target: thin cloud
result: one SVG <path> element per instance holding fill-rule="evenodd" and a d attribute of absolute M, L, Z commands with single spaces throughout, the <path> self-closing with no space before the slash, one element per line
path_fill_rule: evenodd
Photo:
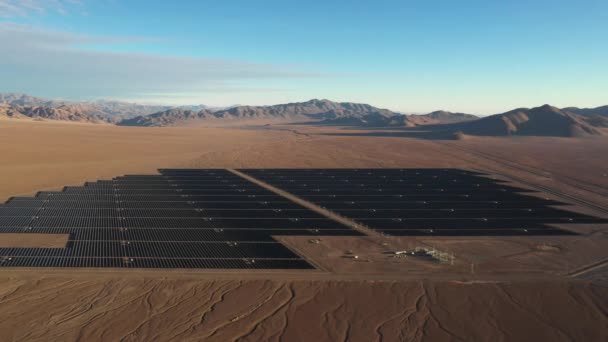
<path fill-rule="evenodd" d="M 0 73 L 7 76 L 0 79 L 0 89 L 24 89 L 48 93 L 49 86 L 58 93 L 75 94 L 80 97 L 105 96 L 136 96 L 140 94 L 190 92 L 211 92 L 213 88 L 231 92 L 231 85 L 243 82 L 268 82 L 279 79 L 310 78 L 326 76 L 318 72 L 297 70 L 294 66 L 286 66 L 252 63 L 235 60 L 180 57 L 154 54 L 117 52 L 87 49 L 86 46 L 125 43 L 148 43 L 156 41 L 151 38 L 90 36 L 61 31 L 44 30 L 39 28 L 12 23 L 0 23 Z M 256 88 L 277 90 L 272 84 L 261 84 Z"/>
<path fill-rule="evenodd" d="M 77 0 L 0 0 L 0 17 L 22 17 L 31 15 L 35 15 L 53 12 L 63 14 L 67 14 L 72 6 L 82 6 L 81 1 Z"/>

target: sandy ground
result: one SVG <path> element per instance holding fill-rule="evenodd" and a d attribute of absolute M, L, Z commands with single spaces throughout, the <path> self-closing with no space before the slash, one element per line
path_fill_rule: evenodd
<path fill-rule="evenodd" d="M 0 233 L 0 248 L 6 247 L 21 248 L 64 248 L 66 245 L 69 238 L 69 234 L 20 234 Z"/>
<path fill-rule="evenodd" d="M 577 227 L 581 237 L 565 238 L 392 238 L 384 242 L 374 238 L 326 238 L 314 245 L 299 237 L 281 237 L 282 241 L 322 268 L 318 271 L 299 274 L 268 272 L 229 275 L 221 272 L 121 272 L 66 270 L 0 270 L 0 331 L 6 340 L 209 340 L 362 341 L 381 340 L 550 341 L 571 340 L 599 341 L 608 339 L 607 228 L 601 227 Z M 608 207 L 606 178 L 608 139 L 579 140 L 543 138 L 508 139 L 474 138 L 462 141 L 437 141 L 399 137 L 379 137 L 364 131 L 361 135 L 331 136 L 324 133 L 344 131 L 291 125 L 257 129 L 189 127 L 177 128 L 139 128 L 4 120 L 0 122 L 0 202 L 10 197 L 131 173 L 153 173 L 157 168 L 174 167 L 228 168 L 257 167 L 456 167 L 486 170 L 550 190 L 549 196 L 572 196 L 580 201 L 577 210 L 603 215 L 599 207 Z M 412 259 L 390 259 L 385 251 L 421 245 L 433 247 L 457 255 L 454 264 L 442 264 Z M 355 250 L 363 256 L 357 261 L 343 258 L 346 250 Z"/>
<path fill-rule="evenodd" d="M 400 142 L 393 139 L 347 139 L 340 137 L 312 136 L 283 130 L 245 130 L 213 128 L 140 128 L 99 125 L 45 123 L 16 121 L 0 121 L 0 200 L 16 194 L 27 194 L 44 189 L 59 188 L 68 185 L 81 185 L 84 181 L 110 177 L 130 173 L 154 173 L 160 167 L 190 167 L 213 168 L 264 167 L 382 167 L 408 166 L 412 167 L 451 166 L 466 166 L 457 158 L 448 156 L 440 151 L 441 147 L 429 141 L 415 140 Z M 353 141 L 360 141 L 357 146 L 353 146 Z"/>
<path fill-rule="evenodd" d="M 404 282 L 265 281 L 206 281 L 187 279 L 148 279 L 144 278 L 100 280 L 93 276 L 88 281 L 49 277 L 44 279 L 36 278 L 4 279 L 0 281 L 2 301 L 0 328 L 5 339 L 24 340 L 189 341 L 231 341 L 236 340 L 259 341 L 406 341 L 417 340 L 440 341 L 601 341 L 607 339 L 605 310 L 608 304 L 604 289 L 592 285 L 573 283 L 521 283 L 513 284 L 491 283 L 433 282 L 426 281 Z"/>

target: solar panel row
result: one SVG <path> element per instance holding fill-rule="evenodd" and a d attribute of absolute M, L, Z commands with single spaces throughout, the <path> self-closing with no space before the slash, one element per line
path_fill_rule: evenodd
<path fill-rule="evenodd" d="M 346 236 L 353 235 L 353 231 L 349 229 L 228 229 L 197 229 L 135 228 L 125 229 L 91 228 L 39 228 L 34 231 L 41 234 L 69 234 L 71 241 L 163 241 L 171 242 L 184 241 L 214 241 L 275 242 L 273 236 L 295 235 L 306 236 Z M 26 228 L 6 227 L 0 229 L 0 233 L 21 233 L 28 232 Z"/>
<path fill-rule="evenodd" d="M 268 218 L 248 213 L 235 213 L 236 218 L 210 217 L 180 217 L 175 215 L 167 217 L 99 217 L 57 216 L 49 217 L 45 216 L 27 217 L 0 217 L 0 227 L 62 228 L 76 228 L 80 227 L 101 228 L 205 228 L 242 228 L 257 229 L 272 228 L 295 229 L 334 229 L 340 226 L 333 221 L 323 218 Z"/>
<path fill-rule="evenodd" d="M 161 241 L 155 242 L 143 241 L 71 241 L 67 248 L 0 248 L 0 257 L 5 256 L 15 257 L 26 256 L 33 257 L 37 256 L 46 257 L 52 256 L 73 257 L 145 257 L 152 258 L 156 257 L 165 258 L 245 258 L 296 259 L 291 251 L 280 244 L 275 242 L 173 242 Z"/>
<path fill-rule="evenodd" d="M 40 192 L 34 197 L 16 197 L 0 207 L 0 233 L 70 234 L 66 248 L 0 248 L 0 266 L 85 267 L 226 268 L 313 268 L 309 264 L 272 237 L 281 235 L 326 236 L 353 236 L 362 234 L 333 221 L 225 170 L 211 169 L 162 169 L 160 175 L 133 175 L 87 183 L 82 187 L 67 187 L 61 192 Z M 575 233 L 550 226 L 550 224 L 608 223 L 603 219 L 565 210 L 562 203 L 530 195 L 532 191 L 517 188 L 479 173 L 453 169 L 274 169 L 268 170 L 250 169 L 243 172 L 385 234 L 398 236 L 419 235 L 427 236 L 444 235 L 490 236 L 495 235 L 566 235 Z"/>
<path fill-rule="evenodd" d="M 93 258 L 71 257 L 21 257 L 17 258 L 6 257 L 0 259 L 0 267 L 4 266 L 21 267 L 83 267 L 92 268 L 96 267 L 117 268 L 181 268 L 185 269 L 189 268 L 212 269 L 309 269 L 312 267 L 306 261 L 299 259 L 221 259 L 213 258 L 209 259 L 197 258 L 188 259 L 184 258 L 179 259 L 171 258 Z"/>
<path fill-rule="evenodd" d="M 160 209 L 241 209 L 245 210 L 266 209 L 299 209 L 302 207 L 292 202 L 282 201 L 261 201 L 248 199 L 244 199 L 239 201 L 182 201 L 97 201 L 53 201 L 25 199 L 13 199 L 4 206 L 7 208 L 11 207 L 24 208 L 34 208 L 38 209 L 43 208 L 103 208 L 120 209 L 137 208 Z"/>
<path fill-rule="evenodd" d="M 255 184 L 249 182 L 225 170 L 198 170 L 186 173 L 166 170 L 160 175 L 138 175 L 126 176 L 107 181 L 89 182 L 82 187 L 67 187 L 61 192 L 40 192 L 33 198 L 23 197 L 13 198 L 0 208 L 0 233 L 69 234 L 68 245 L 64 248 L 0 248 L 0 266 L 95 267 L 263 268 L 311 268 L 313 267 L 272 237 L 279 235 L 362 235 L 357 232 L 283 198 Z"/>
<path fill-rule="evenodd" d="M 608 223 L 607 220 L 569 211 L 552 206 L 565 204 L 539 197 L 528 196 L 534 191 L 514 187 L 476 172 L 453 169 L 244 169 L 243 172 L 313 203 L 388 235 L 488 235 L 571 235 L 576 233 L 550 226 L 550 224 L 595 223 Z"/>

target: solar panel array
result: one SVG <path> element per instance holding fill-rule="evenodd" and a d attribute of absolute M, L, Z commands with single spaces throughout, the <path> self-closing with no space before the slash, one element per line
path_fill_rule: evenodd
<path fill-rule="evenodd" d="M 328 236 L 356 236 L 362 234 L 227 171 L 218 169 L 164 169 L 157 175 L 133 175 L 87 183 L 81 187 L 66 187 L 62 192 L 40 192 L 34 197 L 15 197 L 0 207 L 0 233 L 69 234 L 66 248 L 0 248 L 0 266 L 180 268 L 222 268 L 307 269 L 313 266 L 272 237 L 280 235 Z M 453 169 L 249 169 L 241 171 L 272 185 L 387 235 L 413 236 L 562 235 L 576 235 L 571 231 L 559 229 L 550 224 L 608 223 L 608 220 L 565 210 L 561 202 L 530 196 L 531 191 L 514 187 L 476 172 Z"/>
<path fill-rule="evenodd" d="M 441 236 L 533 235 L 572 235 L 576 233 L 550 226 L 550 224 L 593 223 L 608 223 L 605 219 L 585 215 L 554 207 L 565 203 L 525 195 L 533 191 L 510 186 L 501 181 L 491 179 L 480 173 L 455 169 L 246 169 L 240 171 L 272 185 L 387 235 L 406 236 L 410 235 Z"/>
<path fill-rule="evenodd" d="M 15 197 L 0 207 L 0 233 L 29 233 L 70 234 L 66 248 L 0 248 L 0 266 L 182 268 L 309 269 L 311 265 L 272 237 L 276 235 L 362 235 L 356 231 L 324 217 L 225 170 L 167 170 L 158 175 L 134 175 L 88 183 L 81 187 L 67 187 L 61 192 L 40 192 L 34 197 Z"/>

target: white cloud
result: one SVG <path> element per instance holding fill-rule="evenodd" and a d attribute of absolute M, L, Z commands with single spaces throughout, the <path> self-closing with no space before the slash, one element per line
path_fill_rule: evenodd
<path fill-rule="evenodd" d="M 27 16 L 33 14 L 40 14 L 52 12 L 56 12 L 62 14 L 67 14 L 72 6 L 82 6 L 81 1 L 77 0 L 0 0 L 0 17 L 18 17 Z"/>
<path fill-rule="evenodd" d="M 162 43 L 153 39 L 137 37 L 112 37 L 84 35 L 61 31 L 52 31 L 14 23 L 0 23 L 0 72 L 3 76 L 0 80 L 0 91 L 21 91 L 58 96 L 85 97 L 136 97 L 151 94 L 194 92 L 207 93 L 221 91 L 227 92 L 277 90 L 271 80 L 319 77 L 320 73 L 298 71 L 292 67 L 251 63 L 235 60 L 181 57 L 141 53 L 126 53 L 86 49 L 86 45 L 97 45 L 124 43 Z"/>

